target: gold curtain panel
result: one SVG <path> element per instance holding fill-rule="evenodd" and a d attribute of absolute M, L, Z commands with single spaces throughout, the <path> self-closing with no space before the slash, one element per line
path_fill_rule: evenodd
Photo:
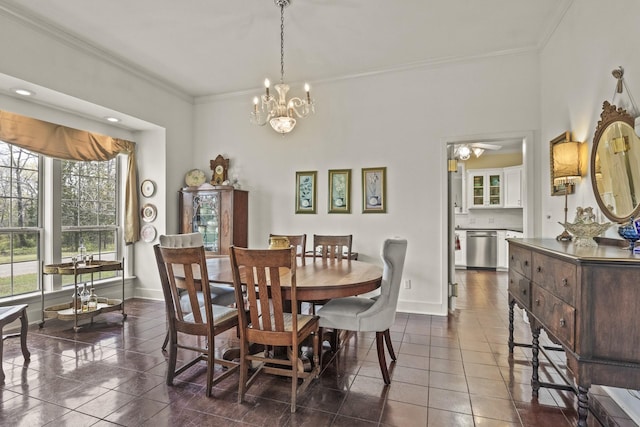
<path fill-rule="evenodd" d="M 137 182 L 137 173 L 134 142 L 76 129 L 0 110 L 0 139 L 6 142 L 40 154 L 64 160 L 87 161 L 106 161 L 114 158 L 120 153 L 128 155 L 128 172 L 126 181 L 124 237 L 127 244 L 134 243 L 139 240 L 139 228 Z"/>

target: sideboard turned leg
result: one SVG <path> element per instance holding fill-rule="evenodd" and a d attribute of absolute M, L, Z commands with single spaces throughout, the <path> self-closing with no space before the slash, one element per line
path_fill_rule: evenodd
<path fill-rule="evenodd" d="M 532 377 L 531 381 L 532 389 L 532 393 L 533 397 L 538 397 L 540 385 L 538 372 L 539 364 L 539 336 L 541 329 L 540 327 L 533 327 L 532 330 L 533 339 L 532 340 Z"/>
<path fill-rule="evenodd" d="M 513 355 L 514 345 L 514 307 L 515 301 L 516 300 L 512 299 L 509 302 L 509 312 L 508 316 L 509 320 L 509 324 L 508 328 L 509 332 L 508 343 L 509 353 Z"/>
<path fill-rule="evenodd" d="M 577 427 L 587 427 L 587 420 L 589 404 L 588 403 L 588 387 L 578 386 L 578 420 Z"/>

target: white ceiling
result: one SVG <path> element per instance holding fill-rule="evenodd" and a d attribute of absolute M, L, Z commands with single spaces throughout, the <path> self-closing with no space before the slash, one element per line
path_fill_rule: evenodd
<path fill-rule="evenodd" d="M 289 84 L 307 81 L 311 83 L 368 73 L 497 54 L 539 49 L 546 41 L 573 0 L 294 0 L 285 10 L 285 79 Z M 186 94 L 195 97 L 259 89 L 265 76 L 276 82 L 280 77 L 280 10 L 269 0 L 0 0 L 0 9 L 26 18 L 67 38 L 79 38 L 117 62 L 140 70 Z"/>

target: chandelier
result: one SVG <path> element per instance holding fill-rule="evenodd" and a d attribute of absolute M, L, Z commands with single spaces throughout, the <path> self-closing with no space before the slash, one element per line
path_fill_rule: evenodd
<path fill-rule="evenodd" d="M 283 134 L 291 132 L 296 124 L 296 117 L 303 118 L 314 112 L 314 102 L 310 96 L 310 88 L 308 84 L 305 84 L 306 100 L 296 97 L 290 98 L 287 102 L 286 95 L 290 88 L 284 81 L 284 8 L 290 4 L 292 0 L 274 0 L 275 5 L 280 7 L 281 15 L 280 39 L 281 39 L 280 59 L 281 71 L 280 83 L 274 86 L 278 96 L 276 97 L 270 94 L 270 81 L 265 78 L 265 93 L 259 97 L 254 97 L 254 107 L 251 113 L 250 118 L 251 123 L 262 126 L 268 122 L 275 131 Z"/>

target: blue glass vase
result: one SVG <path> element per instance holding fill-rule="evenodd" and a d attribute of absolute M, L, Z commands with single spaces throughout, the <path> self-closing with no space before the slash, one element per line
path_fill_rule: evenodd
<path fill-rule="evenodd" d="M 620 225 L 618 229 L 618 234 L 630 243 L 628 249 L 632 251 L 634 250 L 636 243 L 640 238 L 640 234 L 638 230 L 638 225 L 634 218 L 630 218 L 629 222 L 624 224 Z"/>

